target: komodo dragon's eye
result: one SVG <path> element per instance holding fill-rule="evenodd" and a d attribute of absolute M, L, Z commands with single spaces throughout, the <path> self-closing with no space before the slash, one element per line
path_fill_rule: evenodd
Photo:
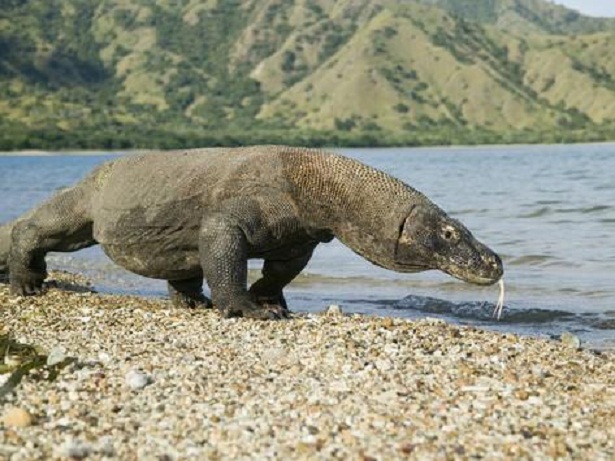
<path fill-rule="evenodd" d="M 442 238 L 448 242 L 455 243 L 460 240 L 459 239 L 459 232 L 453 227 L 449 225 L 447 225 L 443 227 L 441 234 Z"/>

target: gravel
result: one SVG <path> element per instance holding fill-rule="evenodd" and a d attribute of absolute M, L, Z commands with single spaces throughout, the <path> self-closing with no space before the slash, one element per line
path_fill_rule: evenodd
<path fill-rule="evenodd" d="M 401 459 L 615 459 L 615 353 L 584 350 L 569 344 L 455 326 L 434 320 L 409 321 L 404 319 L 341 315 L 297 315 L 290 320 L 269 322 L 220 318 L 214 310 L 177 309 L 167 300 L 63 291 L 61 282 L 41 298 L 11 298 L 5 285 L 0 285 L 0 333 L 10 332 L 13 338 L 55 354 L 54 361 L 69 357 L 75 358 L 54 381 L 46 381 L 41 371 L 31 371 L 12 394 L 0 402 L 0 459 L 22 460 L 71 459 L 171 460 L 188 459 L 343 459 L 378 460 Z M 24 416 L 26 424 L 7 424 L 7 413 Z M 71 287 L 80 281 L 69 279 Z"/>

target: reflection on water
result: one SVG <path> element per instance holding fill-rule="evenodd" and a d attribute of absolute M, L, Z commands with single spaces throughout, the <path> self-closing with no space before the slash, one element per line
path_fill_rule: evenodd
<path fill-rule="evenodd" d="M 558 330 L 569 329 L 596 343 L 615 345 L 614 319 L 606 317 L 615 307 L 615 144 L 596 145 L 528 146 L 505 146 L 470 148 L 376 149 L 342 150 L 346 154 L 391 173 L 425 193 L 453 216 L 463 221 L 477 237 L 502 255 L 506 267 L 507 307 L 502 322 L 497 323 L 483 317 L 497 297 L 497 289 L 471 286 L 434 272 L 407 275 L 390 272 L 371 265 L 337 242 L 319 246 L 306 271 L 289 290 L 289 301 L 298 310 L 321 310 L 329 302 L 339 303 L 351 310 L 381 315 L 421 316 L 435 315 L 465 323 L 535 334 L 557 334 Z M 12 219 L 57 189 L 71 184 L 109 156 L 0 157 L 0 222 Z M 128 274 L 112 264 L 95 248 L 77 254 L 52 256 L 50 266 L 87 273 L 100 290 L 165 295 L 165 283 Z M 258 262 L 250 265 L 256 271 Z"/>

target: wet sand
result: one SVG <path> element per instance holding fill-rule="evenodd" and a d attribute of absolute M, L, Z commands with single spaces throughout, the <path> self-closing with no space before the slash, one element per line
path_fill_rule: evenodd
<path fill-rule="evenodd" d="M 51 289 L 44 297 L 28 298 L 10 297 L 6 285 L 0 285 L 0 334 L 9 332 L 16 341 L 35 345 L 55 356 L 75 357 L 76 361 L 62 369 L 56 381 L 46 382 L 44 371 L 31 371 L 10 396 L 0 401 L 0 459 L 22 460 L 71 458 L 76 459 L 422 459 L 615 459 L 615 353 L 582 350 L 562 343 L 449 325 L 435 320 L 409 321 L 405 319 L 334 315 L 300 315 L 288 321 L 268 322 L 220 318 L 215 311 L 176 309 L 168 301 Z M 10 375 L 0 375 L 0 385 Z"/>

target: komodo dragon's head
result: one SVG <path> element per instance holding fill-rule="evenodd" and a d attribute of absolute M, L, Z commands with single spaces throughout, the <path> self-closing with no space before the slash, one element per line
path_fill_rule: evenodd
<path fill-rule="evenodd" d="M 482 285 L 490 285 L 499 281 L 503 275 L 503 266 L 500 257 L 487 247 L 474 238 L 468 229 L 459 222 L 449 217 L 436 207 L 418 204 L 413 208 L 401 224 L 395 250 L 394 263 L 396 270 L 410 272 L 437 269 L 466 282 Z"/>

